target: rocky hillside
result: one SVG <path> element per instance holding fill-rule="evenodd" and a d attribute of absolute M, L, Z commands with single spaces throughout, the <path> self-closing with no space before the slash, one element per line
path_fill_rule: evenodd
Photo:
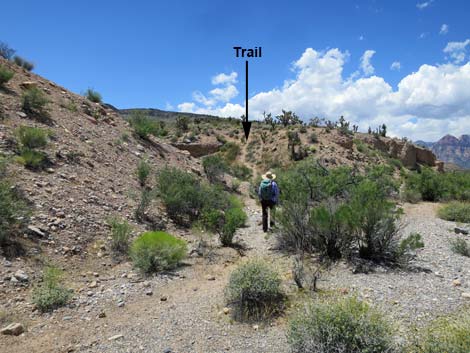
<path fill-rule="evenodd" d="M 431 149 L 434 154 L 441 160 L 447 163 L 452 163 L 462 168 L 466 169 L 470 169 L 470 135 L 463 135 L 458 138 L 451 135 L 446 135 L 436 142 L 431 142 L 417 141 L 416 144 L 424 146 Z"/>
<path fill-rule="evenodd" d="M 138 111 L 144 113 L 144 114 L 157 119 L 168 120 L 176 120 L 176 118 L 181 116 L 190 118 L 191 119 L 198 118 L 203 119 L 214 118 L 218 118 L 210 115 L 199 114 L 180 112 L 166 111 L 158 109 L 148 108 L 119 109 L 116 108 L 108 103 L 109 107 L 118 113 L 122 116 L 126 118 L 130 116 L 134 112 Z"/>

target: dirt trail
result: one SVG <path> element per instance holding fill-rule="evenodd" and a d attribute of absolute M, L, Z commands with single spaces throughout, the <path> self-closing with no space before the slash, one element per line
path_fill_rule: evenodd
<path fill-rule="evenodd" d="M 174 278 L 163 285 L 150 279 L 153 290 L 153 296 L 146 296 L 145 291 L 121 308 L 110 304 L 102 310 L 107 314 L 105 318 L 94 317 L 90 320 L 82 319 L 78 315 L 66 321 L 56 316 L 45 323 L 31 328 L 25 337 L 11 338 L 9 344 L 2 347 L 1 352 L 133 352 L 288 352 L 285 335 L 283 318 L 266 326 L 234 323 L 229 314 L 224 314 L 224 289 L 230 274 L 237 264 L 249 258 L 262 257 L 274 262 L 280 255 L 274 255 L 269 249 L 271 240 L 266 237 L 259 224 L 261 217 L 260 210 L 253 199 L 246 198 L 247 226 L 239 230 L 235 239 L 246 247 L 245 257 L 240 257 L 234 249 L 223 249 L 210 261 L 198 258 L 188 260 L 189 265 L 178 270 Z"/>

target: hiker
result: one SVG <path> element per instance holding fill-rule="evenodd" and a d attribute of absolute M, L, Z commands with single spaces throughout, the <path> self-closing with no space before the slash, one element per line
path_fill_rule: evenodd
<path fill-rule="evenodd" d="M 262 217 L 263 231 L 266 232 L 268 231 L 268 207 L 270 210 L 270 227 L 273 227 L 275 223 L 275 207 L 278 202 L 279 198 L 279 188 L 277 184 L 274 180 L 276 177 L 276 175 L 269 171 L 262 176 L 262 180 L 259 187 L 258 194 L 261 203 L 262 209 Z"/>

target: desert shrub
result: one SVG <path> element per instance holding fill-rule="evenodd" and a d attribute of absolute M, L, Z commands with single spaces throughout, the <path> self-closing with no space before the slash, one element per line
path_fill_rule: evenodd
<path fill-rule="evenodd" d="M 422 200 L 422 196 L 420 192 L 416 190 L 411 190 L 407 187 L 405 187 L 401 193 L 400 196 L 400 198 L 404 201 L 411 203 L 417 203 Z"/>
<path fill-rule="evenodd" d="M 237 144 L 233 142 L 225 142 L 225 144 L 220 148 L 220 152 L 228 163 L 231 163 L 236 160 L 236 159 L 240 152 L 240 146 Z"/>
<path fill-rule="evenodd" d="M 230 172 L 231 174 L 239 179 L 244 180 L 246 181 L 252 177 L 252 172 L 251 168 L 250 168 L 244 164 L 240 163 L 235 163 L 230 166 Z"/>
<path fill-rule="evenodd" d="M 298 131 L 303 134 L 303 133 L 307 133 L 307 130 L 306 125 L 305 127 L 304 125 L 300 127 Z"/>
<path fill-rule="evenodd" d="M 470 257 L 470 247 L 467 241 L 461 238 L 455 238 L 450 241 L 450 247 L 453 252 L 463 256 Z"/>
<path fill-rule="evenodd" d="M 241 181 L 239 179 L 235 178 L 233 178 L 231 184 L 231 190 L 234 192 L 239 192 L 240 184 L 241 186 Z"/>
<path fill-rule="evenodd" d="M 14 76 L 14 72 L 13 72 L 9 70 L 5 67 L 4 66 L 0 66 L 0 87 L 2 86 L 10 80 Z"/>
<path fill-rule="evenodd" d="M 170 218 L 180 224 L 186 224 L 197 220 L 201 215 L 203 209 L 217 209 L 222 210 L 228 208 L 228 200 L 224 192 L 217 187 L 208 185 L 203 183 L 193 175 L 179 169 L 166 167 L 159 171 L 157 175 L 157 190 Z"/>
<path fill-rule="evenodd" d="M 134 133 L 139 137 L 145 140 L 149 138 L 149 135 L 158 136 L 162 136 L 166 135 L 166 130 L 162 129 L 161 127 L 155 120 L 139 111 L 133 112 L 129 120 L 131 126 L 134 130 Z"/>
<path fill-rule="evenodd" d="M 18 56 L 14 56 L 13 59 L 14 63 L 28 71 L 32 71 L 34 68 L 34 64 L 31 62 L 23 58 Z"/>
<path fill-rule="evenodd" d="M 224 212 L 222 210 L 213 208 L 204 208 L 201 219 L 203 227 L 210 231 L 217 233 L 223 246 L 231 246 L 233 243 L 233 238 L 237 229 L 245 225 L 247 218 L 247 216 L 243 209 L 243 204 L 234 196 L 228 197 L 229 205 Z"/>
<path fill-rule="evenodd" d="M 388 160 L 390 165 L 391 165 L 395 168 L 400 170 L 404 167 L 403 166 L 402 162 L 398 159 L 395 158 L 391 158 Z"/>
<path fill-rule="evenodd" d="M 140 159 L 137 167 L 136 174 L 138 178 L 140 184 L 143 188 L 146 185 L 148 177 L 149 176 L 151 171 L 151 167 L 147 160 L 145 159 Z"/>
<path fill-rule="evenodd" d="M 42 148 L 46 146 L 48 142 L 48 132 L 42 129 L 34 127 L 24 126 L 20 126 L 16 131 L 16 135 L 18 138 L 21 145 L 25 148 L 31 149 Z"/>
<path fill-rule="evenodd" d="M 72 291 L 66 288 L 61 285 L 62 271 L 55 267 L 47 267 L 44 272 L 41 285 L 33 290 L 32 297 L 32 302 L 37 306 L 40 311 L 45 312 L 52 310 L 65 305 L 71 299 Z"/>
<path fill-rule="evenodd" d="M 393 340 L 393 329 L 382 313 L 355 298 L 351 297 L 332 301 L 312 304 L 292 318 L 289 323 L 288 336 L 288 341 L 293 353 L 312 353 L 341 352 L 356 353 L 395 352 L 396 350 Z"/>
<path fill-rule="evenodd" d="M 206 175 L 208 179 L 211 183 L 215 183 L 220 182 L 223 175 L 228 169 L 228 167 L 224 159 L 218 154 L 207 156 L 202 159 L 202 164 Z"/>
<path fill-rule="evenodd" d="M 316 133 L 314 132 L 312 132 L 309 137 L 310 142 L 313 143 L 318 143 L 318 137 Z"/>
<path fill-rule="evenodd" d="M 442 317 L 435 320 L 419 333 L 417 334 L 417 338 L 414 339 L 415 343 L 406 351 L 412 353 L 441 353 L 445 352 L 452 353 L 466 353 L 469 351 L 470 343 L 470 317 L 467 310 L 462 312 L 445 317 Z"/>
<path fill-rule="evenodd" d="M 466 171 L 459 171 L 439 173 L 427 167 L 415 172 L 411 172 L 406 175 L 405 185 L 406 189 L 416 191 L 420 193 L 424 201 L 432 201 L 453 200 L 470 201 L 470 172 Z"/>
<path fill-rule="evenodd" d="M 438 216 L 445 220 L 457 222 L 470 223 L 470 202 L 466 202 L 454 201 L 441 207 L 438 211 Z"/>
<path fill-rule="evenodd" d="M 134 213 L 134 215 L 137 221 L 142 222 L 146 220 L 146 213 L 149 206 L 154 196 L 154 192 L 153 191 L 148 189 L 149 188 L 142 188 L 140 194 L 140 199 L 138 200 L 138 204 L 136 209 Z"/>
<path fill-rule="evenodd" d="M 111 228 L 111 248 L 114 252 L 123 254 L 127 252 L 129 245 L 129 240 L 132 230 L 132 228 L 129 223 L 125 220 L 120 221 L 118 218 L 112 218 L 108 220 L 108 223 Z"/>
<path fill-rule="evenodd" d="M 30 208 L 26 200 L 18 190 L 19 189 L 13 187 L 5 177 L 0 175 L 0 247 L 10 242 L 13 238 L 24 230 L 28 222 L 31 213 Z"/>
<path fill-rule="evenodd" d="M 45 108 L 49 101 L 44 94 L 39 88 L 35 87 L 31 87 L 24 92 L 22 96 L 22 108 L 24 112 L 34 114 L 41 116 L 45 115 L 47 112 Z"/>
<path fill-rule="evenodd" d="M 26 148 L 23 148 L 20 153 L 19 162 L 23 164 L 28 168 L 32 170 L 38 170 L 42 169 L 46 166 L 48 161 L 47 156 L 44 152 Z"/>
<path fill-rule="evenodd" d="M 159 231 L 157 232 L 146 232 L 136 239 L 134 241 L 130 249 L 130 256 L 133 261 L 135 266 L 145 273 L 151 273 L 175 268 L 185 257 L 187 252 L 187 245 L 185 241 L 177 238 L 165 232 Z"/>
<path fill-rule="evenodd" d="M 12 58 L 16 51 L 7 44 L 7 43 L 0 41 L 0 56 L 8 60 L 9 60 Z"/>
<path fill-rule="evenodd" d="M 91 88 L 88 88 L 84 93 L 83 95 L 89 100 L 92 102 L 97 103 L 102 103 L 102 97 L 100 93 L 96 91 Z"/>
<path fill-rule="evenodd" d="M 226 298 L 229 304 L 234 308 L 233 313 L 235 318 L 239 320 L 259 320 L 268 318 L 282 311 L 284 300 L 284 294 L 281 288 L 281 280 L 278 274 L 264 262 L 260 260 L 253 260 L 241 265 L 231 273 L 228 284 L 225 291 Z"/>
<path fill-rule="evenodd" d="M 176 118 L 176 122 L 175 123 L 177 131 L 182 132 L 180 133 L 187 132 L 189 129 L 189 118 L 185 116 L 180 116 Z"/>

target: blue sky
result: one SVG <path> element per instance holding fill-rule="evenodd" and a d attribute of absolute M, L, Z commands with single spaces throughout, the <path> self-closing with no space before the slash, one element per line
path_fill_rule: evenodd
<path fill-rule="evenodd" d="M 244 60 L 234 56 L 233 46 L 263 46 L 263 58 L 250 59 L 250 113 L 255 119 L 265 110 L 277 114 L 281 108 L 280 104 L 299 113 L 305 119 L 318 115 L 333 118 L 342 114 L 363 128 L 385 121 L 393 134 L 415 138 L 434 139 L 445 133 L 470 133 L 470 108 L 460 93 L 470 81 L 469 48 L 470 28 L 468 21 L 470 2 L 453 0 L 349 1 L 164 1 L 30 1 L 9 1 L 2 5 L 3 16 L 0 25 L 0 38 L 36 64 L 35 72 L 79 94 L 90 86 L 102 93 L 104 100 L 120 108 L 147 107 L 239 116 L 244 108 Z M 451 85 L 450 93 L 442 94 L 442 88 Z M 442 83 L 432 88 L 440 79 Z"/>

